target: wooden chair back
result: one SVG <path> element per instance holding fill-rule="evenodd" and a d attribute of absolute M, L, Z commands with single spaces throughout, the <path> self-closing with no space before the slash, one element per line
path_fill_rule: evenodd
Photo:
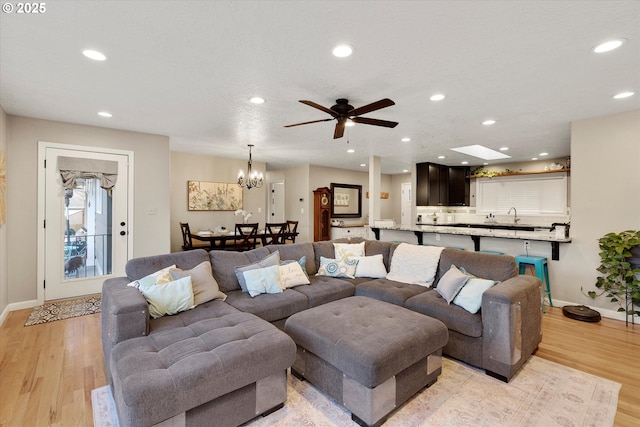
<path fill-rule="evenodd" d="M 249 223 L 247 224 L 236 224 L 235 227 L 236 232 L 235 235 L 240 238 L 230 249 L 240 251 L 250 250 L 256 248 L 256 243 L 258 227 L 258 223 Z"/>
<path fill-rule="evenodd" d="M 287 220 L 286 225 L 287 223 L 287 228 L 285 236 L 285 244 L 287 242 L 286 241 L 290 241 L 295 244 L 296 235 L 297 231 L 298 221 Z"/>
<path fill-rule="evenodd" d="M 180 222 L 180 226 L 181 230 L 183 243 L 182 248 L 184 251 L 194 249 L 190 232 L 189 224 Z"/>
<path fill-rule="evenodd" d="M 267 236 L 266 240 L 266 244 L 285 244 L 285 234 L 287 230 L 287 223 L 265 223 L 265 233 Z"/>

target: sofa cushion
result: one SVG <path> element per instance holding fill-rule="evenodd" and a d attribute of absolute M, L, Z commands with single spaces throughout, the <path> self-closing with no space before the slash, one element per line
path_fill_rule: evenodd
<path fill-rule="evenodd" d="M 217 283 L 213 277 L 210 263 L 208 260 L 189 270 L 184 270 L 176 268 L 171 268 L 169 271 L 174 280 L 189 276 L 191 277 L 194 299 L 194 303 L 196 306 L 208 301 L 215 299 L 226 299 L 226 295 L 220 291 Z"/>
<path fill-rule="evenodd" d="M 165 316 L 155 319 L 149 320 L 149 335 L 162 331 L 179 327 L 187 326 L 199 321 L 206 319 L 218 318 L 226 315 L 240 312 L 239 310 L 220 300 L 213 300 L 199 305 L 197 309 L 185 311 L 172 316 Z"/>
<path fill-rule="evenodd" d="M 481 337 L 483 332 L 482 325 L 482 318 L 481 314 L 473 314 L 458 306 L 452 304 L 448 304 L 444 298 L 438 293 L 434 291 L 428 291 L 410 298 L 405 302 L 404 306 L 412 310 L 437 319 L 443 322 L 449 329 L 470 337 Z"/>
<path fill-rule="evenodd" d="M 320 258 L 322 257 L 330 259 L 334 258 L 335 254 L 335 250 L 333 245 L 333 241 L 323 241 L 319 242 L 313 242 L 314 256 L 315 264 L 318 269 L 320 265 Z M 317 271 L 312 274 L 318 273 Z"/>
<path fill-rule="evenodd" d="M 254 314 L 267 321 L 272 322 L 287 318 L 294 313 L 307 309 L 309 305 L 307 297 L 294 289 L 286 289 L 282 293 L 274 294 L 262 294 L 253 298 L 247 293 L 240 290 L 232 291 L 227 294 L 227 303 L 241 311 Z"/>
<path fill-rule="evenodd" d="M 185 270 L 192 269 L 202 262 L 210 260 L 207 252 L 202 249 L 188 251 L 180 252 L 136 258 L 129 260 L 126 264 L 125 269 L 127 277 L 132 281 L 140 279 L 157 271 L 175 264 L 176 267 Z"/>
<path fill-rule="evenodd" d="M 354 278 L 358 262 L 355 258 L 333 259 L 321 257 L 320 260 L 320 265 L 316 275 L 321 276 L 325 276 L 347 278 Z"/>
<path fill-rule="evenodd" d="M 429 289 L 423 286 L 398 282 L 386 279 L 373 279 L 357 285 L 355 291 L 355 296 L 365 296 L 397 305 L 403 306 L 406 300 L 416 295 L 429 291 Z"/>
<path fill-rule="evenodd" d="M 517 270 L 514 257 L 507 255 L 497 255 L 480 253 L 449 248 L 445 248 L 441 253 L 440 262 L 436 278 L 436 286 L 439 279 L 449 270 L 451 265 L 454 264 L 459 267 L 464 267 L 465 271 L 470 274 L 479 277 L 499 281 L 504 281 L 517 275 Z"/>
<path fill-rule="evenodd" d="M 313 244 L 309 242 L 301 242 L 299 243 L 289 244 L 269 245 L 265 247 L 271 252 L 279 251 L 281 260 L 294 260 L 299 261 L 303 255 L 306 259 L 306 271 L 308 275 L 314 275 L 317 271 L 317 267 Z"/>
<path fill-rule="evenodd" d="M 237 266 L 235 268 L 235 273 L 239 284 L 241 289 L 245 292 L 249 292 L 246 276 L 245 277 L 244 273 L 250 270 L 260 269 L 265 267 L 278 266 L 280 262 L 279 250 L 274 252 L 255 262 L 247 265 Z"/>
<path fill-rule="evenodd" d="M 387 277 L 388 279 L 406 283 L 416 284 L 429 287 L 433 284 L 437 270 L 441 252 L 445 248 L 434 246 L 424 246 L 402 243 L 394 250 L 391 260 L 391 266 Z"/>
<path fill-rule="evenodd" d="M 399 243 L 394 243 L 385 241 L 367 240 L 365 243 L 365 256 L 372 256 L 380 254 L 383 256 L 383 262 L 387 271 L 390 269 L 391 251 L 397 247 Z"/>
<path fill-rule="evenodd" d="M 451 303 L 465 285 L 465 283 L 469 280 L 470 276 L 465 274 L 458 269 L 455 265 L 451 265 L 449 272 L 445 273 L 438 283 L 436 290 L 447 302 L 449 304 Z"/>
<path fill-rule="evenodd" d="M 311 276 L 309 285 L 296 286 L 294 290 L 301 293 L 307 297 L 309 303 L 309 307 L 315 307 L 333 301 L 348 297 L 353 296 L 355 291 L 355 286 L 349 281 L 344 279 L 325 276 Z"/>
<path fill-rule="evenodd" d="M 209 252 L 208 256 L 211 262 L 213 275 L 219 286 L 221 291 L 227 294 L 231 291 L 241 289 L 235 271 L 235 267 L 246 265 L 256 262 L 270 254 L 268 249 L 263 247 L 244 252 L 213 250 Z M 196 251 L 187 251 L 191 253 Z"/>

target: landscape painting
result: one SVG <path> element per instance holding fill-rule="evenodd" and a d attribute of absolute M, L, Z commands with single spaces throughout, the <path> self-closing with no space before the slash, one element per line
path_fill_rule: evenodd
<path fill-rule="evenodd" d="M 188 211 L 234 211 L 242 208 L 243 196 L 242 188 L 236 183 L 222 183 L 199 181 L 188 181 Z"/>

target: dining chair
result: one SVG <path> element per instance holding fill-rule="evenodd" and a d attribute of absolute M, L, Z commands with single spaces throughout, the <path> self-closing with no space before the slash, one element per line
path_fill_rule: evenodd
<path fill-rule="evenodd" d="M 243 251 L 254 249 L 256 247 L 256 243 L 258 227 L 258 223 L 254 223 L 240 224 L 236 223 L 235 226 L 235 230 L 236 242 L 231 245 L 227 245 L 225 248 L 226 250 Z"/>
<path fill-rule="evenodd" d="M 265 234 L 266 236 L 264 245 L 275 244 L 285 244 L 285 234 L 287 230 L 287 223 L 265 223 Z"/>
<path fill-rule="evenodd" d="M 189 224 L 180 222 L 180 226 L 182 234 L 183 243 L 182 248 L 184 251 L 196 249 L 208 249 L 209 245 L 205 243 L 197 243 L 194 247 L 193 241 L 191 236 Z"/>
<path fill-rule="evenodd" d="M 297 231 L 298 221 L 288 220 L 287 219 L 286 225 L 287 223 L 287 227 L 285 235 L 285 244 L 287 242 L 286 241 L 290 241 L 295 244 L 296 235 Z"/>

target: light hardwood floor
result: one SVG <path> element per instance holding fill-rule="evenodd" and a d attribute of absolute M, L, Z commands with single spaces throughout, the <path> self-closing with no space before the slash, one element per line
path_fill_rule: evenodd
<path fill-rule="evenodd" d="M 31 310 L 21 310 L 10 313 L 0 331 L 0 426 L 66 426 L 92 426 L 91 390 L 106 384 L 100 340 L 100 315 L 96 314 L 39 325 L 23 327 Z M 606 319 L 598 323 L 585 323 L 565 318 L 559 308 L 551 308 L 543 317 L 543 339 L 536 356 L 622 383 L 615 426 L 624 427 L 640 426 L 640 324 L 625 326 L 624 322 Z"/>

